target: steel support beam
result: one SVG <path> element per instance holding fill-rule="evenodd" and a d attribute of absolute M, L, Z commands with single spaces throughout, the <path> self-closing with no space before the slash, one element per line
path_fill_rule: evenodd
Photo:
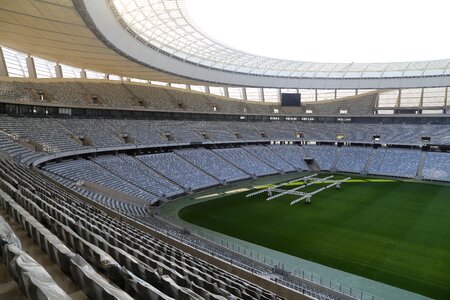
<path fill-rule="evenodd" d="M 55 70 L 56 78 L 63 78 L 63 74 L 61 65 L 58 62 L 55 66 Z"/>
<path fill-rule="evenodd" d="M 26 64 L 28 71 L 29 78 L 37 78 L 37 76 L 34 62 L 34 58 L 30 56 L 27 56 L 26 59 Z"/>
<path fill-rule="evenodd" d="M 224 91 L 224 96 L 228 98 L 229 98 L 229 92 L 228 87 L 223 87 Z"/>
<path fill-rule="evenodd" d="M 242 89 L 242 92 L 243 100 L 247 101 L 248 99 L 246 89 L 244 86 Z"/>
<path fill-rule="evenodd" d="M 0 46 L 0 77 L 7 77 L 9 76 L 7 68 L 5 59 L 4 57 L 2 48 Z"/>

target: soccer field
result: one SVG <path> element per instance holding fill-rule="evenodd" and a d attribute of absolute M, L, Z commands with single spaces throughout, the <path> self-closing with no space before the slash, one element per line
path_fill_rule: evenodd
<path fill-rule="evenodd" d="M 288 204 L 299 196 L 287 195 L 266 202 L 267 193 L 245 198 L 251 191 L 232 195 L 188 206 L 179 211 L 179 215 L 183 220 L 230 236 L 318 263 L 437 299 L 450 299 L 450 186 L 435 185 L 376 178 L 372 179 L 352 176 L 353 180 L 343 183 L 340 191 L 333 188 L 321 192 L 313 197 L 311 206 L 301 202 L 292 206 Z M 316 184 L 303 190 L 312 191 L 325 184 Z"/>

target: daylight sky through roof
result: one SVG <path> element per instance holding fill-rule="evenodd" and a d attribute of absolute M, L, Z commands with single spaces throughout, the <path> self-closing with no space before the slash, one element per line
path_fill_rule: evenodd
<path fill-rule="evenodd" d="M 202 31 L 217 40 L 236 49 L 259 55 L 287 59 L 321 62 L 386 62 L 446 59 L 450 58 L 450 39 L 448 35 L 450 12 L 450 0 L 430 0 L 426 1 L 410 0 L 379 0 L 375 1 L 359 0 L 316 0 L 312 1 L 296 0 L 185 0 L 191 18 Z"/>

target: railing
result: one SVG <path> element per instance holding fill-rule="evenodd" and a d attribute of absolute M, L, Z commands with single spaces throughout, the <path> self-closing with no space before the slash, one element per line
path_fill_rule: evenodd
<path fill-rule="evenodd" d="M 249 271 L 256 274 L 264 275 L 271 275 L 270 278 L 278 283 L 310 296 L 321 299 L 338 299 L 340 294 L 353 299 L 366 300 L 376 300 L 381 298 L 354 288 L 326 278 L 308 271 L 297 268 L 291 271 L 284 270 L 284 262 L 265 255 L 263 255 L 242 245 L 231 242 L 209 233 L 199 231 L 178 219 L 164 216 L 159 218 L 160 222 L 166 222 L 176 226 L 182 230 L 177 235 L 172 231 L 162 230 L 167 234 L 181 242 L 214 256 L 222 259 Z M 271 274 L 267 274 L 264 269 L 271 270 Z M 157 226 L 155 226 L 157 231 L 163 231 Z M 255 263 L 244 262 L 249 259 Z M 208 243 L 200 243 L 203 239 Z M 225 250 L 217 252 L 217 248 Z M 245 260 L 239 259 L 239 256 L 245 258 Z M 225 255 L 224 252 L 230 252 Z"/>

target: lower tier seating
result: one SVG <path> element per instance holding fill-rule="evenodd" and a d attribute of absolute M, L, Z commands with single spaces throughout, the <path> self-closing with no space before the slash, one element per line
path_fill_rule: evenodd
<path fill-rule="evenodd" d="M 281 299 L 280 297 L 249 282 L 235 276 L 186 253 L 158 239 L 147 233 L 117 219 L 111 218 L 103 212 L 87 204 L 49 181 L 37 172 L 0 159 L 0 166 L 3 171 L 0 175 L 0 186 L 1 192 L 0 205 L 7 210 L 12 218 L 22 225 L 33 239 L 74 283 L 91 299 L 269 299 Z"/>

